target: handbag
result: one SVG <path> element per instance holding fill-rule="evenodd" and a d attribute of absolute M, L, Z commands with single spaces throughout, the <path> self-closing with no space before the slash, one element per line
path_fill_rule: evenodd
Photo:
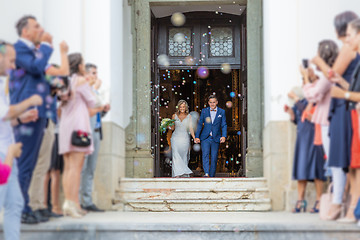
<path fill-rule="evenodd" d="M 325 220 L 327 220 L 328 215 L 331 207 L 332 201 L 332 194 L 331 189 L 333 185 L 331 182 L 328 187 L 327 192 L 321 195 L 320 202 L 319 213 L 320 219 Z"/>
<path fill-rule="evenodd" d="M 90 146 L 91 142 L 91 138 L 89 133 L 79 130 L 75 131 L 73 131 L 71 138 L 71 143 L 73 146 L 82 147 L 86 147 Z"/>

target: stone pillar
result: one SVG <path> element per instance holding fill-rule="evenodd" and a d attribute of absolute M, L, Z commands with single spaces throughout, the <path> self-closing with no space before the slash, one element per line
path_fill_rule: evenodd
<path fill-rule="evenodd" d="M 248 0 L 247 7 L 247 49 L 248 80 L 247 78 L 248 90 L 247 94 L 248 104 L 248 146 L 246 160 L 246 177 L 259 177 L 263 176 L 263 157 L 262 142 L 263 120 L 263 80 L 262 71 L 263 67 L 262 62 L 262 0 Z"/>
<path fill-rule="evenodd" d="M 133 52 L 135 58 L 134 61 L 134 83 L 133 87 L 134 91 L 133 100 L 133 116 L 130 124 L 126 129 L 126 177 L 153 177 L 154 160 L 151 154 L 151 97 L 150 89 L 151 73 L 150 65 L 151 61 L 151 36 L 150 32 L 151 28 L 151 23 L 150 6 L 148 1 L 132 1 L 132 20 L 135 24 L 133 32 L 134 45 Z"/>

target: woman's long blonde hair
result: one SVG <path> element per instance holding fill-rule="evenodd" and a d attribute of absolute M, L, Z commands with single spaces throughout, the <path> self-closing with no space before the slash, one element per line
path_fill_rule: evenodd
<path fill-rule="evenodd" d="M 183 104 L 185 104 L 185 113 L 189 114 L 189 108 L 188 103 L 184 100 L 179 100 L 176 109 L 177 107 L 176 113 L 180 113 L 180 106 Z"/>

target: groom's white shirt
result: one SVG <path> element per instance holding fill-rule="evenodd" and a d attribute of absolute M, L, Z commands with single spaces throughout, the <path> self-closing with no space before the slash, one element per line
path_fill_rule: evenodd
<path fill-rule="evenodd" d="M 216 115 L 216 114 L 218 110 L 217 106 L 215 109 L 215 111 L 211 111 L 213 109 L 210 108 L 210 115 L 212 123 L 214 122 Z M 212 132 L 210 132 L 210 136 L 212 136 Z"/>

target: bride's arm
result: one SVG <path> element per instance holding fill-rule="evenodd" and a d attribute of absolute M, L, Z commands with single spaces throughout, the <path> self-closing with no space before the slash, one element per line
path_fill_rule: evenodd
<path fill-rule="evenodd" d="M 190 124 L 189 122 L 189 128 L 191 135 L 195 141 L 195 137 L 194 128 L 193 130 L 191 115 L 189 116 L 189 120 Z"/>

